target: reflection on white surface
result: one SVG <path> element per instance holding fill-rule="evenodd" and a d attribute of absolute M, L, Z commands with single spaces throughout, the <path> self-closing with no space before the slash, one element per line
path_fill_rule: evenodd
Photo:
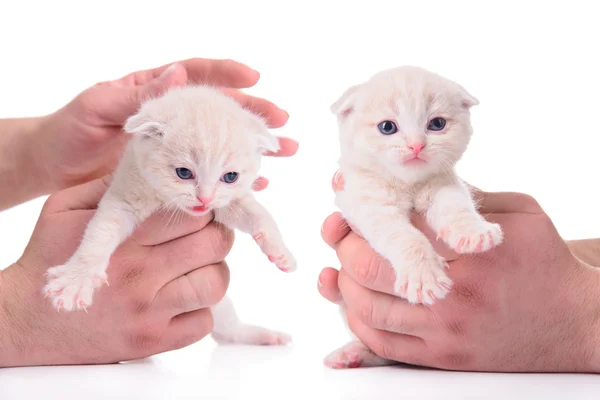
<path fill-rule="evenodd" d="M 543 374 L 481 374 L 440 371 L 402 366 L 339 371 L 329 370 L 322 366 L 323 349 L 306 346 L 274 347 L 218 346 L 208 339 L 186 349 L 149 358 L 115 365 L 23 368 L 0 370 L 0 400 L 41 399 L 252 399 L 375 399 L 397 398 L 416 399 L 597 399 L 600 392 L 600 378 L 591 375 Z"/>

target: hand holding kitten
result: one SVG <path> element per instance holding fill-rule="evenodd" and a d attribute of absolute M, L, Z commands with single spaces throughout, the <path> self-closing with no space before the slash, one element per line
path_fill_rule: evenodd
<path fill-rule="evenodd" d="M 253 87 L 259 79 L 259 73 L 240 63 L 230 60 L 217 60 L 193 58 L 151 69 L 134 72 L 116 80 L 98 83 L 79 94 L 69 103 L 54 113 L 38 119 L 39 128 L 31 143 L 35 168 L 32 172 L 37 178 L 38 184 L 43 186 L 45 194 L 104 176 L 114 169 L 129 137 L 121 131 L 127 117 L 134 114 L 145 99 L 158 96 L 169 88 L 201 83 L 213 85 L 245 107 L 264 116 L 271 128 L 281 127 L 287 122 L 288 114 L 270 101 L 246 95 L 237 89 Z M 286 156 L 294 155 L 298 143 L 289 139 L 281 139 L 281 148 L 277 155 Z M 264 186 L 266 181 L 262 178 L 257 184 Z"/>
<path fill-rule="evenodd" d="M 104 178 L 60 191 L 49 197 L 44 206 L 27 248 L 15 264 L 0 272 L 0 308 L 9 311 L 0 313 L 0 367 L 11 366 L 109 363 L 137 359 L 189 345 L 208 335 L 213 328 L 213 318 L 209 309 L 223 299 L 229 283 L 229 270 L 224 260 L 233 245 L 233 233 L 213 222 L 210 214 L 200 217 L 182 217 L 175 223 L 164 226 L 169 216 L 167 212 L 158 213 L 139 227 L 133 237 L 126 240 L 116 251 L 111 260 L 112 275 L 111 284 L 95 296 L 95 306 L 86 313 L 56 313 L 40 291 L 45 282 L 46 266 L 63 262 L 75 251 L 86 226 L 96 211 L 97 205 L 109 184 Z"/>
<path fill-rule="evenodd" d="M 324 221 L 322 237 L 336 252 L 341 264 L 340 271 L 326 267 L 319 276 L 319 290 L 323 297 L 336 304 L 344 304 L 344 315 L 352 332 L 360 341 L 351 342 L 335 353 L 338 365 L 348 367 L 391 364 L 398 362 L 443 369 L 468 371 L 527 372 L 600 372 L 600 323 L 597 317 L 600 313 L 600 271 L 575 258 L 548 216 L 533 198 L 519 193 L 494 193 L 476 192 L 480 211 L 491 222 L 500 224 L 506 234 L 506 242 L 483 257 L 475 255 L 458 255 L 437 239 L 423 216 L 414 213 L 411 219 L 450 265 L 448 273 L 455 284 L 444 300 L 429 306 L 411 304 L 395 295 L 393 288 L 395 275 L 390 263 L 380 255 L 361 237 L 350 229 L 339 212 L 333 214 Z"/>

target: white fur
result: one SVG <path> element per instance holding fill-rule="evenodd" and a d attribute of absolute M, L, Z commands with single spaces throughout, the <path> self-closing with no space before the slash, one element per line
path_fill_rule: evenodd
<path fill-rule="evenodd" d="M 50 268 L 47 273 L 48 282 L 43 290 L 57 310 L 85 309 L 91 305 L 94 290 L 107 282 L 106 270 L 112 253 L 133 231 L 135 227 L 157 211 L 163 209 L 197 215 L 214 212 L 215 220 L 233 229 L 239 229 L 252 235 L 264 253 L 283 271 L 290 272 L 296 268 L 295 260 L 284 243 L 275 221 L 263 206 L 258 203 L 252 192 L 252 184 L 257 179 L 262 153 L 278 151 L 279 145 L 277 138 L 271 135 L 262 119 L 238 105 L 235 101 L 212 88 L 199 86 L 171 90 L 161 97 L 147 101 L 136 115 L 129 118 L 123 129 L 133 135 L 115 172 L 111 185 L 99 203 L 97 211 L 86 230 L 80 246 L 72 257 L 63 265 Z M 213 309 L 215 328 L 213 333 L 218 340 L 230 342 L 288 343 L 289 336 L 244 324 L 238 320 L 230 300 L 226 298 Z M 176 175 L 176 168 L 187 168 L 193 172 L 194 179 L 183 180 Z M 219 180 L 226 172 L 239 172 L 237 182 L 229 184 Z M 203 205 L 196 196 L 214 198 L 206 209 L 192 209 Z"/>
<path fill-rule="evenodd" d="M 435 251 L 428 239 L 410 223 L 410 214 L 414 211 L 423 214 L 438 236 L 459 253 L 485 252 L 503 241 L 501 226 L 486 221 L 478 214 L 470 193 L 467 188 L 454 172 L 454 167 L 465 151 L 472 135 L 469 110 L 479 102 L 457 83 L 418 67 L 406 66 L 382 71 L 364 83 L 351 87 L 330 108 L 338 117 L 341 150 L 340 169 L 345 181 L 344 189 L 336 194 L 336 202 L 344 217 L 357 228 L 374 249 L 390 262 L 396 276 L 393 289 L 396 294 L 414 304 L 421 303 L 429 305 L 445 297 L 451 288 L 452 282 L 446 274 L 447 263 Z M 325 362 L 332 367 L 344 367 L 344 360 L 354 359 L 357 353 L 364 353 L 364 345 L 353 343 L 329 355 Z M 398 126 L 398 132 L 384 136 L 377 127 L 381 121 L 392 121 Z M 371 366 L 385 363 L 377 357 L 358 356 L 353 365 Z M 414 153 L 408 146 L 418 142 L 425 145 L 419 156 L 424 162 L 406 162 Z M 428 131 L 429 120 L 437 117 L 445 118 L 447 122 L 442 131 Z"/>

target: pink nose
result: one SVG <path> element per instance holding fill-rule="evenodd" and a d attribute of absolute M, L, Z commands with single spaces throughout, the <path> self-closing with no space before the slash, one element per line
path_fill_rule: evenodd
<path fill-rule="evenodd" d="M 197 196 L 198 200 L 204 205 L 207 205 L 212 201 L 214 197 L 212 196 Z"/>
<path fill-rule="evenodd" d="M 418 155 L 425 146 L 425 143 L 421 142 L 415 142 L 417 143 L 408 144 L 407 147 L 412 150 L 415 155 Z"/>

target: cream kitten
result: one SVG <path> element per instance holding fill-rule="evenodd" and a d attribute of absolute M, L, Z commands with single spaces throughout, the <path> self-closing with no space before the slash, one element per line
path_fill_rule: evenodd
<path fill-rule="evenodd" d="M 470 193 L 461 180 L 455 175 L 454 166 L 466 149 L 471 137 L 470 108 L 479 102 L 458 84 L 438 75 L 417 67 L 405 66 L 380 72 L 365 83 L 351 87 L 330 107 L 338 120 L 341 147 L 340 170 L 344 178 L 344 190 L 337 193 L 336 203 L 345 218 L 356 227 L 375 250 L 390 262 L 396 276 L 393 289 L 396 294 L 412 303 L 432 304 L 438 299 L 443 299 L 451 288 L 452 282 L 446 274 L 447 263 L 435 251 L 428 239 L 410 223 L 410 213 L 415 211 L 424 215 L 428 223 L 442 240 L 459 253 L 474 253 L 487 251 L 502 242 L 503 234 L 500 225 L 488 222 L 478 214 Z M 326 357 L 326 364 L 336 368 L 383 365 L 392 363 L 378 357 L 359 342 L 352 342 Z"/>
<path fill-rule="evenodd" d="M 115 172 L 112 183 L 99 203 L 97 211 L 89 223 L 79 248 L 65 264 L 47 270 L 48 281 L 43 290 L 57 310 L 85 309 L 91 305 L 94 290 L 108 281 L 106 272 L 111 254 L 133 231 L 136 226 L 160 209 L 169 209 L 199 216 L 213 211 L 217 221 L 232 229 L 238 229 L 251 234 L 264 253 L 283 271 L 290 272 L 295 269 L 295 260 L 285 245 L 274 219 L 253 195 L 252 186 L 258 175 L 262 153 L 278 151 L 279 145 L 277 138 L 271 135 L 262 119 L 241 107 L 235 101 L 212 88 L 199 86 L 173 89 L 161 97 L 145 102 L 137 114 L 129 118 L 123 128 L 133 136 Z M 214 324 L 213 337 L 219 341 L 255 344 L 276 344 L 289 342 L 287 335 L 240 323 L 230 300 L 225 298 L 213 308 Z"/>

